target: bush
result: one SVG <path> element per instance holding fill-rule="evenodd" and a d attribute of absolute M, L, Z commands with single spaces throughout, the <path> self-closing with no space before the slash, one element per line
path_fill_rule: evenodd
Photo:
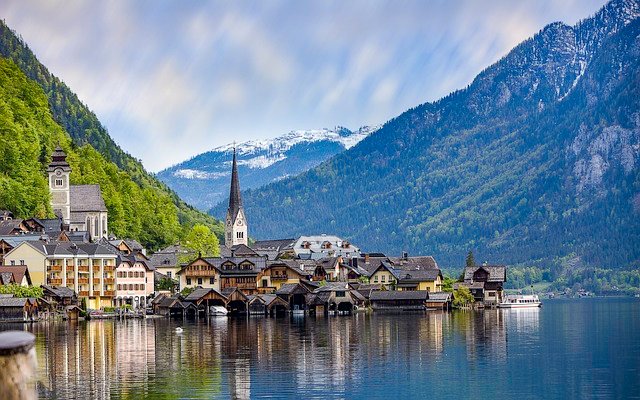
<path fill-rule="evenodd" d="M 458 308 L 474 303 L 474 298 L 469 289 L 465 287 L 461 287 L 452 293 L 454 297 L 453 303 L 453 307 Z"/>

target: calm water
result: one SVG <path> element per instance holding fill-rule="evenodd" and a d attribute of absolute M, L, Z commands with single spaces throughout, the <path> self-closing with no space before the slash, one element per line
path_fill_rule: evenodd
<path fill-rule="evenodd" d="M 46 398 L 404 398 L 516 398 L 520 399 L 547 398 L 640 398 L 640 302 L 635 299 L 548 300 L 540 310 L 494 310 L 482 312 L 427 313 L 407 315 L 361 314 L 350 317 L 215 319 L 208 323 L 158 319 L 125 321 L 92 321 L 88 323 L 40 323 L 27 328 L 37 335 L 40 395 Z M 183 334 L 174 333 L 175 326 L 184 326 Z"/>

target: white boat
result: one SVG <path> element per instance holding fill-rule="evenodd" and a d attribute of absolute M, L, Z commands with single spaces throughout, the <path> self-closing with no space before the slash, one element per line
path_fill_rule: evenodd
<path fill-rule="evenodd" d="M 228 310 L 225 307 L 221 306 L 211 306 L 210 309 L 210 315 L 217 316 L 225 316 L 228 314 Z"/>
<path fill-rule="evenodd" d="M 541 303 L 537 295 L 533 294 L 534 295 L 506 295 L 502 302 L 498 304 L 498 308 L 531 308 L 540 307 Z"/>

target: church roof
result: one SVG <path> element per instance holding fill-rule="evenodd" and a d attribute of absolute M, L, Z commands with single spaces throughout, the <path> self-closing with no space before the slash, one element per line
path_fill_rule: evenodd
<path fill-rule="evenodd" d="M 71 171 L 70 165 L 66 160 L 66 154 L 60 146 L 57 146 L 52 155 L 52 160 L 47 169 L 48 172 L 53 172 L 56 168 L 60 168 L 66 171 Z"/>
<path fill-rule="evenodd" d="M 105 203 L 100 190 L 100 186 L 96 184 L 92 185 L 70 185 L 70 196 L 71 212 L 106 212 L 107 210 Z"/>
<path fill-rule="evenodd" d="M 242 207 L 242 201 L 240 191 L 240 186 L 239 182 L 237 164 L 235 147 L 234 149 L 232 167 L 232 172 L 230 192 L 229 201 L 228 213 L 231 217 L 234 222 L 239 211 Z"/>

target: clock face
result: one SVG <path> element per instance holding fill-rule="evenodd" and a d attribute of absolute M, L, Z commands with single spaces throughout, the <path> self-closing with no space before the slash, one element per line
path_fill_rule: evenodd
<path fill-rule="evenodd" d="M 61 176 L 62 172 L 60 169 L 57 169 L 56 172 L 55 172 L 57 176 Z"/>
<path fill-rule="evenodd" d="M 243 223 L 242 219 L 238 219 L 238 225 L 241 225 L 239 226 L 243 225 Z"/>

